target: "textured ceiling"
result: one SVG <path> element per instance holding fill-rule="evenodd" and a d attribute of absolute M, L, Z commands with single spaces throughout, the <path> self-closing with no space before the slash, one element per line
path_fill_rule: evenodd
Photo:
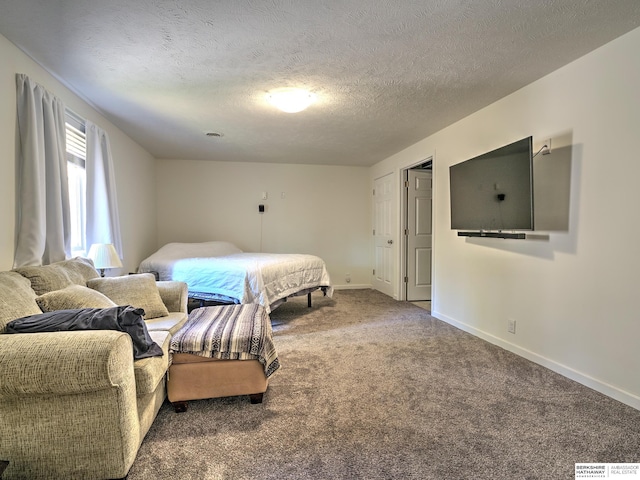
<path fill-rule="evenodd" d="M 0 0 L 0 32 L 98 109 L 157 158 L 351 165 L 372 165 L 640 25 L 640 0 L 357 0 Z M 319 101 L 304 112 L 296 114 L 281 113 L 265 101 L 267 90 L 287 86 L 305 87 L 316 93 Z M 205 132 L 221 132 L 222 138 L 206 137 Z"/>

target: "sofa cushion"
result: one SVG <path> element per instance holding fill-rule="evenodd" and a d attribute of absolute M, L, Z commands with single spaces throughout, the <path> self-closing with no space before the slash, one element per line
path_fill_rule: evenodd
<path fill-rule="evenodd" d="M 151 331 L 149 334 L 152 340 L 162 348 L 163 356 L 151 357 L 134 361 L 134 372 L 136 384 L 136 395 L 139 396 L 152 393 L 163 379 L 166 372 L 168 370 L 170 357 L 169 350 L 171 336 L 169 332 L 165 331 Z"/>
<path fill-rule="evenodd" d="M 61 289 L 73 284 L 85 286 L 88 280 L 99 277 L 98 273 L 94 267 L 92 261 L 88 259 L 79 257 L 72 259 L 63 261 L 44 266 L 25 266 L 13 270 L 31 281 L 31 286 L 37 295 L 42 295 L 48 292 Z"/>
<path fill-rule="evenodd" d="M 169 313 L 160 296 L 156 282 L 153 274 L 146 273 L 140 274 L 116 277 L 109 277 L 92 279 L 87 281 L 87 286 L 104 294 L 114 302 L 119 305 L 131 305 L 137 308 L 141 308 L 145 311 L 144 318 L 149 319 L 165 316 Z"/>
<path fill-rule="evenodd" d="M 188 314 L 184 312 L 171 312 L 166 316 L 149 319 L 144 319 L 149 332 L 158 331 L 166 331 L 173 335 L 187 322 Z"/>
<path fill-rule="evenodd" d="M 49 312 L 59 310 L 90 308 L 105 308 L 117 306 L 116 304 L 106 296 L 98 291 L 79 285 L 71 285 L 60 290 L 49 292 L 36 298 L 36 302 L 43 312 Z"/>
<path fill-rule="evenodd" d="M 6 325 L 8 322 L 22 317 L 42 313 L 36 302 L 36 294 L 32 289 L 29 280 L 17 273 L 13 272 L 4 271 L 0 273 L 0 333 L 4 333 Z"/>

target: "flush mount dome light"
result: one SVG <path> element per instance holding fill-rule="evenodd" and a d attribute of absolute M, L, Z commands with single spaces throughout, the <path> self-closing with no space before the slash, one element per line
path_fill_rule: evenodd
<path fill-rule="evenodd" d="M 314 94 L 306 90 L 295 88 L 281 88 L 268 93 L 267 97 L 268 101 L 282 111 L 289 113 L 296 113 L 305 109 L 315 101 L 316 97 Z"/>

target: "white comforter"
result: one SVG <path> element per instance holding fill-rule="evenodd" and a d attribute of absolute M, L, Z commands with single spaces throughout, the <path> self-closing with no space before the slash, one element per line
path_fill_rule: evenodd
<path fill-rule="evenodd" d="M 141 263 L 139 271 L 144 272 L 154 271 L 158 272 L 160 280 L 174 280 L 187 282 L 190 294 L 212 294 L 221 298 L 226 297 L 241 303 L 258 303 L 270 311 L 270 305 L 283 298 L 308 289 L 320 287 L 327 287 L 326 295 L 331 296 L 333 291 L 324 261 L 317 256 L 304 254 L 247 253 L 226 242 L 206 242 L 195 244 L 174 243 L 166 245 Z"/>

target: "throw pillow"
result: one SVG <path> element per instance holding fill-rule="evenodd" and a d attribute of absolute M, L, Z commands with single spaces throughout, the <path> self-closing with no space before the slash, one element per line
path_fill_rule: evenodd
<path fill-rule="evenodd" d="M 6 334 L 21 333 L 54 332 L 84 330 L 115 330 L 127 333 L 132 338 L 134 359 L 138 359 L 163 355 L 162 348 L 151 339 L 142 316 L 143 311 L 129 306 L 118 306 L 107 308 L 61 310 L 53 312 L 49 312 L 17 319 L 8 323 L 6 327 Z"/>
<path fill-rule="evenodd" d="M 70 285 L 75 284 L 84 286 L 88 280 L 99 277 L 98 273 L 95 269 L 91 260 L 79 257 L 72 259 L 63 261 L 43 266 L 29 266 L 17 268 L 14 270 L 31 281 L 31 286 L 37 295 L 42 295 L 51 291 L 62 289 Z"/>
<path fill-rule="evenodd" d="M 87 286 L 102 293 L 118 305 L 130 305 L 144 310 L 144 318 L 150 319 L 169 315 L 168 310 L 163 302 L 156 284 L 154 275 L 149 273 L 125 276 L 97 278 L 87 281 Z"/>
<path fill-rule="evenodd" d="M 6 324 L 10 321 L 22 317 L 42 313 L 36 302 L 36 296 L 31 287 L 30 281 L 17 273 L 8 271 L 0 272 L 0 333 L 4 333 Z"/>
<path fill-rule="evenodd" d="M 87 308 L 105 308 L 117 306 L 116 304 L 106 296 L 98 291 L 90 288 L 78 285 L 71 285 L 63 289 L 50 292 L 36 298 L 36 301 L 42 312 L 48 312 L 60 310 Z"/>

